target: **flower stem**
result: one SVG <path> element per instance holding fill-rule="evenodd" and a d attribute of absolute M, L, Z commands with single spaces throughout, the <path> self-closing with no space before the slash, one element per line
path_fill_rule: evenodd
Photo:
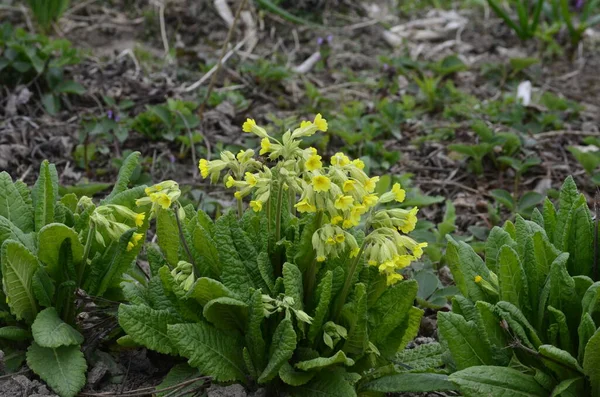
<path fill-rule="evenodd" d="M 359 262 L 363 252 L 366 245 L 366 238 L 357 255 L 351 265 L 348 271 L 342 290 L 335 303 L 333 313 L 334 318 L 334 322 L 337 322 L 339 315 L 344 304 L 350 291 L 350 288 Z"/>
<path fill-rule="evenodd" d="M 86 243 L 84 249 L 84 253 L 82 262 L 79 268 L 77 280 L 77 288 L 81 288 L 81 283 L 83 278 L 84 270 L 87 264 L 87 260 L 91 249 L 92 241 L 96 226 L 93 220 L 90 224 L 88 232 L 86 239 Z"/>
<path fill-rule="evenodd" d="M 303 285 L 304 283 L 304 298 L 306 303 L 309 303 L 312 298 L 312 294 L 316 283 L 317 270 L 317 266 L 316 253 L 314 249 L 312 250 L 313 258 L 309 266 L 306 270 L 304 274 Z M 315 230 L 320 229 L 323 217 L 323 211 L 318 211 L 316 221 L 316 226 Z"/>
<path fill-rule="evenodd" d="M 280 180 L 278 195 L 277 199 L 276 220 L 276 227 L 275 242 L 277 243 L 281 238 L 281 221 L 282 213 L 283 187 L 283 181 Z"/>

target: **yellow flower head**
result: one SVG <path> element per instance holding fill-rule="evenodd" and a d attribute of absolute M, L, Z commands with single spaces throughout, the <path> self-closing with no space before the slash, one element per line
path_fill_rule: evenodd
<path fill-rule="evenodd" d="M 404 225 L 399 228 L 403 233 L 408 233 L 415 229 L 417 221 L 417 219 L 416 215 L 418 211 L 418 207 L 415 207 L 409 211 L 408 217 L 406 220 Z"/>
<path fill-rule="evenodd" d="M 240 191 L 236 191 L 234 194 L 234 197 L 239 200 L 241 200 L 243 197 L 241 192 Z"/>
<path fill-rule="evenodd" d="M 143 234 L 139 233 L 133 233 L 132 238 L 133 243 L 134 243 L 136 246 L 143 237 Z"/>
<path fill-rule="evenodd" d="M 357 247 L 353 249 L 352 250 L 350 253 L 349 257 L 352 258 L 357 257 L 360 251 L 360 248 Z"/>
<path fill-rule="evenodd" d="M 293 206 L 301 213 L 306 212 L 316 212 L 316 207 L 313 205 L 309 203 L 307 199 L 303 199 L 305 200 L 302 200 Z"/>
<path fill-rule="evenodd" d="M 341 222 L 343 221 L 343 217 L 339 215 L 336 216 L 335 216 L 331 219 L 331 223 L 332 225 L 336 225 Z"/>
<path fill-rule="evenodd" d="M 312 155 L 311 155 L 307 161 L 306 160 L 305 166 L 308 171 L 314 171 L 322 168 L 321 156 L 317 155 L 318 154 L 314 154 Z"/>
<path fill-rule="evenodd" d="M 340 244 L 344 242 L 345 240 L 345 235 L 343 234 L 336 234 L 335 237 L 335 241 Z"/>
<path fill-rule="evenodd" d="M 345 192 L 349 192 L 355 189 L 355 185 L 356 181 L 352 180 L 348 180 L 344 182 L 343 187 L 343 191 Z"/>
<path fill-rule="evenodd" d="M 312 126 L 313 123 L 309 121 L 308 121 L 305 120 L 301 122 L 300 127 L 301 128 L 306 128 Z"/>
<path fill-rule="evenodd" d="M 399 255 L 394 258 L 394 263 L 397 268 L 403 268 L 409 266 L 411 262 L 415 259 L 413 256 L 409 255 Z"/>
<path fill-rule="evenodd" d="M 379 179 L 378 175 L 367 180 L 364 185 L 365 190 L 369 193 L 373 193 L 380 178 Z"/>
<path fill-rule="evenodd" d="M 270 152 L 271 146 L 271 144 L 269 138 L 263 138 L 261 141 L 261 149 L 259 153 L 261 155 L 263 155 Z"/>
<path fill-rule="evenodd" d="M 326 242 L 327 244 L 332 245 L 336 244 L 336 242 L 334 238 L 332 237 L 328 237 L 330 238 L 327 238 Z"/>
<path fill-rule="evenodd" d="M 328 125 L 326 120 L 322 117 L 320 113 L 318 114 L 317 114 L 313 122 L 313 123 L 317 128 L 319 131 L 326 132 L 328 128 Z"/>
<path fill-rule="evenodd" d="M 263 204 L 261 201 L 253 200 L 251 201 L 250 202 L 250 206 L 254 211 L 255 212 L 259 212 L 262 210 Z"/>
<path fill-rule="evenodd" d="M 199 169 L 203 178 L 207 178 L 209 175 L 209 164 L 207 160 L 205 159 L 201 159 L 199 162 Z"/>
<path fill-rule="evenodd" d="M 356 159 L 352 161 L 352 164 L 358 168 L 359 170 L 363 170 L 365 166 L 364 162 L 360 159 Z"/>
<path fill-rule="evenodd" d="M 306 149 L 307 151 L 313 155 L 317 154 L 318 153 L 317 149 L 313 147 L 310 147 Z"/>
<path fill-rule="evenodd" d="M 156 203 L 164 209 L 168 209 L 171 205 L 171 199 L 167 194 L 163 193 L 153 193 L 150 197 L 152 201 Z"/>
<path fill-rule="evenodd" d="M 330 189 L 331 183 L 330 179 L 328 177 L 320 175 L 319 175 L 312 177 L 312 183 L 313 187 L 316 192 L 326 192 Z"/>
<path fill-rule="evenodd" d="M 141 227 L 143 224 L 145 217 L 145 213 L 139 213 L 135 215 L 135 223 L 137 227 Z"/>
<path fill-rule="evenodd" d="M 126 250 L 129 251 L 131 251 L 135 246 L 132 242 L 128 242 Z"/>
<path fill-rule="evenodd" d="M 347 210 L 351 208 L 354 201 L 353 197 L 351 196 L 344 196 L 340 195 L 336 200 L 334 205 L 336 209 L 343 210 L 343 211 Z"/>
<path fill-rule="evenodd" d="M 480 283 L 483 279 L 480 275 L 476 275 L 474 279 L 474 280 L 476 283 Z"/>
<path fill-rule="evenodd" d="M 327 259 L 326 258 L 325 256 L 317 256 L 316 260 L 318 261 L 316 262 L 323 262 Z"/>
<path fill-rule="evenodd" d="M 387 278 L 386 281 L 388 286 L 396 284 L 399 281 L 403 280 L 403 276 L 401 274 L 394 272 L 395 273 L 387 274 Z"/>
<path fill-rule="evenodd" d="M 331 164 L 334 165 L 345 166 L 351 163 L 349 159 L 344 153 L 338 152 L 331 159 Z"/>
<path fill-rule="evenodd" d="M 373 207 L 376 203 L 377 205 L 378 199 L 379 199 L 377 195 L 373 194 L 368 194 L 363 197 L 363 205 L 368 208 Z"/>
<path fill-rule="evenodd" d="M 226 187 L 229 188 L 233 187 L 235 183 L 235 179 L 230 175 L 226 178 Z"/>
<path fill-rule="evenodd" d="M 255 175 L 249 172 L 246 172 L 245 175 L 245 181 L 252 187 L 256 186 L 256 185 L 258 181 Z"/>
<path fill-rule="evenodd" d="M 405 190 L 400 187 L 402 186 L 398 183 L 395 183 L 392 188 L 392 192 L 394 195 L 396 201 L 401 203 L 405 200 L 406 194 Z"/>
<path fill-rule="evenodd" d="M 247 118 L 246 122 L 244 122 L 242 128 L 244 132 L 250 133 L 255 126 L 256 128 L 256 123 L 254 119 Z"/>
<path fill-rule="evenodd" d="M 423 254 L 423 248 L 427 247 L 428 245 L 427 241 L 416 245 L 412 250 L 413 255 L 416 259 L 420 259 Z"/>
<path fill-rule="evenodd" d="M 348 229 L 354 226 L 353 222 L 349 219 L 345 219 L 342 224 L 342 226 L 344 229 Z"/>

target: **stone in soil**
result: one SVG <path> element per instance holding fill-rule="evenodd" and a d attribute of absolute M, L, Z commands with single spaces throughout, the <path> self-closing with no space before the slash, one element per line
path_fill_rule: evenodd
<path fill-rule="evenodd" d="M 46 386 L 36 380 L 31 380 L 23 375 L 16 375 L 0 383 L 0 396 L 5 397 L 59 397 L 50 392 Z"/>

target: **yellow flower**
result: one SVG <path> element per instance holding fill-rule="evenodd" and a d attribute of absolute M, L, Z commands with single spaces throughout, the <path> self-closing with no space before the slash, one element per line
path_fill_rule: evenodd
<path fill-rule="evenodd" d="M 305 150 L 309 151 L 312 155 L 313 153 L 313 155 L 318 153 L 317 149 L 313 147 L 310 147 Z"/>
<path fill-rule="evenodd" d="M 427 241 L 416 245 L 412 250 L 413 256 L 417 259 L 421 258 L 421 257 L 423 254 L 423 248 L 427 247 L 428 245 Z"/>
<path fill-rule="evenodd" d="M 233 187 L 235 183 L 235 179 L 230 175 L 226 178 L 226 187 L 229 188 Z"/>
<path fill-rule="evenodd" d="M 354 258 L 354 257 L 358 256 L 359 252 L 360 252 L 360 248 L 356 247 L 357 248 L 352 249 L 352 251 L 351 251 L 349 256 L 350 258 Z"/>
<path fill-rule="evenodd" d="M 143 234 L 139 233 L 134 233 L 132 236 L 132 237 L 133 242 L 136 246 L 143 237 Z"/>
<path fill-rule="evenodd" d="M 242 197 L 242 193 L 240 191 L 236 191 L 234 194 L 234 197 L 239 200 L 240 200 L 244 197 Z"/>
<path fill-rule="evenodd" d="M 252 132 L 252 130 L 256 125 L 256 123 L 254 119 L 247 118 L 246 122 L 244 122 L 242 127 L 243 131 L 248 133 Z"/>
<path fill-rule="evenodd" d="M 135 223 L 137 227 L 141 227 L 143 224 L 145 217 L 145 213 L 139 213 L 135 215 Z"/>
<path fill-rule="evenodd" d="M 360 159 L 356 159 L 352 161 L 352 164 L 358 168 L 359 170 L 363 170 L 365 166 L 364 162 Z"/>
<path fill-rule="evenodd" d="M 199 169 L 203 178 L 207 178 L 209 174 L 209 164 L 207 160 L 205 159 L 201 159 L 199 162 Z"/>
<path fill-rule="evenodd" d="M 392 272 L 395 271 L 396 267 L 395 263 L 393 261 L 389 260 L 387 260 L 379 265 L 378 270 L 379 268 L 380 273 L 388 272 Z"/>
<path fill-rule="evenodd" d="M 394 258 L 395 267 L 402 268 L 409 266 L 411 262 L 415 259 L 413 256 L 409 255 L 399 255 Z"/>
<path fill-rule="evenodd" d="M 406 193 L 404 189 L 401 189 L 401 185 L 399 183 L 395 183 L 392 188 L 392 193 L 394 193 L 395 200 L 400 203 L 404 201 L 406 196 Z"/>
<path fill-rule="evenodd" d="M 395 273 L 387 274 L 387 280 L 386 278 L 387 284 L 388 286 L 396 284 L 399 281 L 403 280 L 403 276 L 401 274 L 397 273 L 393 272 Z"/>
<path fill-rule="evenodd" d="M 343 186 L 343 190 L 344 192 L 348 192 L 354 190 L 355 187 L 354 186 L 356 182 L 357 181 L 352 180 L 348 180 L 344 182 Z"/>
<path fill-rule="evenodd" d="M 418 211 L 418 207 L 415 207 L 409 211 L 408 217 L 405 221 L 405 224 L 399 228 L 403 233 L 408 233 L 415 229 L 417 221 L 417 219 L 416 215 Z"/>
<path fill-rule="evenodd" d="M 305 199 L 295 204 L 295 208 L 299 211 L 298 212 L 304 213 L 302 212 L 316 212 L 316 207 L 313 205 L 309 203 L 307 199 Z"/>
<path fill-rule="evenodd" d="M 335 240 L 336 242 L 341 244 L 342 243 L 345 241 L 345 235 L 343 234 L 338 234 L 336 235 L 335 236 Z"/>
<path fill-rule="evenodd" d="M 132 242 L 128 242 L 126 250 L 129 251 L 131 251 L 135 246 Z"/>
<path fill-rule="evenodd" d="M 347 219 L 345 221 L 344 219 L 342 226 L 344 229 L 348 229 L 354 226 L 353 222 L 351 220 Z"/>
<path fill-rule="evenodd" d="M 322 168 L 321 156 L 314 154 L 312 155 L 311 155 L 307 161 L 306 160 L 305 166 L 308 171 L 314 171 Z"/>
<path fill-rule="evenodd" d="M 364 185 L 365 190 L 369 193 L 372 193 L 375 189 L 378 182 L 380 178 L 379 179 L 378 175 L 367 180 Z"/>
<path fill-rule="evenodd" d="M 271 146 L 270 140 L 267 138 L 263 138 L 261 141 L 261 149 L 259 153 L 261 155 L 263 155 L 270 152 Z"/>
<path fill-rule="evenodd" d="M 164 209 L 168 209 L 171 205 L 171 199 L 167 194 L 163 193 L 153 193 L 150 197 L 152 201 L 156 203 Z"/>
<path fill-rule="evenodd" d="M 326 258 L 325 256 L 317 256 L 316 260 L 318 261 L 316 262 L 323 262 L 327 259 Z"/>
<path fill-rule="evenodd" d="M 320 113 L 318 114 L 317 114 L 313 122 L 319 131 L 326 132 L 328 128 L 328 125 L 326 120 L 322 117 Z"/>
<path fill-rule="evenodd" d="M 325 192 L 329 190 L 330 188 L 331 182 L 329 178 L 325 176 L 319 175 L 312 177 L 312 184 L 316 192 Z"/>
<path fill-rule="evenodd" d="M 258 181 L 255 175 L 249 172 L 246 172 L 245 175 L 245 181 L 252 187 L 256 186 L 256 185 Z"/>
<path fill-rule="evenodd" d="M 261 201 L 253 200 L 254 201 L 250 201 L 250 206 L 254 211 L 255 212 L 260 212 L 262 209 L 263 204 Z"/>
<path fill-rule="evenodd" d="M 344 153 L 338 152 L 331 159 L 331 164 L 334 165 L 344 166 L 350 164 L 350 160 L 349 159 Z"/>
<path fill-rule="evenodd" d="M 303 128 L 310 127 L 313 123 L 309 121 L 308 121 L 305 120 L 301 122 L 300 127 L 301 128 Z"/>
<path fill-rule="evenodd" d="M 363 203 L 362 203 L 365 207 L 369 208 L 375 205 L 378 201 L 378 196 L 374 194 L 368 194 L 363 197 Z"/>
<path fill-rule="evenodd" d="M 476 283 L 480 283 L 483 279 L 480 275 L 476 275 L 474 279 L 474 280 Z"/>
<path fill-rule="evenodd" d="M 334 238 L 333 237 L 329 237 L 326 241 L 327 244 L 334 245 L 336 242 Z"/>
<path fill-rule="evenodd" d="M 336 225 L 341 222 L 343 221 L 343 217 L 338 215 L 336 216 L 335 216 L 331 219 L 331 223 L 332 225 Z"/>
<path fill-rule="evenodd" d="M 340 195 L 336 200 L 334 205 L 336 209 L 342 210 L 344 211 L 350 209 L 354 201 L 353 197 L 351 196 L 344 196 Z"/>
<path fill-rule="evenodd" d="M 376 266 L 377 264 L 377 262 L 375 260 L 371 259 L 369 260 L 368 261 L 368 265 L 371 266 Z"/>

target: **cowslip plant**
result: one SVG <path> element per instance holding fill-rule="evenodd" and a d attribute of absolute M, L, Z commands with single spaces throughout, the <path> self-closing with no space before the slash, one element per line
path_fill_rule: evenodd
<path fill-rule="evenodd" d="M 502 7 L 502 6 L 498 0 L 487 0 L 488 3 L 493 10 L 517 35 L 522 40 L 526 40 L 531 38 L 535 35 L 540 18 L 541 13 L 544 4 L 544 0 L 536 0 L 533 2 L 533 6 L 530 6 L 531 2 L 527 0 L 516 0 L 509 2 L 514 5 L 518 20 L 514 21 L 509 14 L 509 11 Z"/>
<path fill-rule="evenodd" d="M 0 267 L 3 288 L 0 297 L 0 348 L 10 360 L 9 370 L 21 366 L 25 348 L 28 366 L 62 397 L 75 396 L 85 384 L 86 361 L 80 349 L 84 337 L 76 330 L 76 294 L 79 289 L 92 296 L 120 296 L 120 283 L 123 275 L 131 270 L 132 263 L 142 246 L 139 242 L 147 229 L 146 213 L 137 213 L 135 200 L 145 194 L 143 187 L 127 189 L 129 178 L 137 165 L 138 152 L 126 159 L 112 193 L 98 206 L 88 197 L 77 198 L 73 193 L 59 198 L 58 175 L 56 167 L 45 161 L 41 165 L 39 178 L 31 190 L 21 181 L 13 182 L 6 172 L 0 173 Z"/>
<path fill-rule="evenodd" d="M 52 24 L 60 18 L 69 5 L 69 0 L 28 0 L 27 2 L 37 23 L 44 31 L 48 31 Z"/>
<path fill-rule="evenodd" d="M 449 239 L 446 257 L 461 295 L 454 297 L 452 312 L 438 313 L 438 324 L 441 342 L 446 345 L 450 354 L 447 365 L 458 371 L 448 376 L 464 396 L 498 395 L 511 396 L 599 396 L 600 374 L 597 360 L 600 356 L 600 333 L 598 329 L 598 300 L 600 285 L 594 263 L 594 225 L 584 196 L 578 193 L 574 180 L 570 176 L 561 188 L 558 211 L 548 199 L 544 204 L 543 211 L 535 210 L 530 221 L 517 216 L 515 223 L 507 222 L 503 228 L 495 227 L 491 232 L 485 246 L 485 262 L 466 244 Z"/>
<path fill-rule="evenodd" d="M 359 391 L 392 391 L 410 387 L 412 373 L 399 378 L 387 378 L 399 372 L 391 360 L 416 335 L 423 311 L 412 306 L 418 290 L 415 280 L 402 281 L 400 270 L 422 255 L 423 245 L 404 235 L 415 228 L 417 209 L 397 209 L 392 203 L 404 201 L 405 192 L 398 183 L 381 195 L 374 194 L 379 177 L 369 177 L 363 170 L 363 163 L 337 152 L 327 164 L 314 148 L 301 148 L 302 138 L 327 130 L 327 122 L 318 114 L 313 121 L 305 121 L 293 131 L 287 131 L 279 141 L 249 118 L 242 129 L 261 138 L 260 159 L 251 148 L 235 154 L 225 151 L 215 160 L 201 160 L 199 166 L 202 177 L 233 190 L 237 208 L 213 220 L 208 215 L 189 206 L 156 207 L 151 216 L 156 218 L 158 246 L 151 244 L 147 250 L 152 276 L 146 283 L 133 280 L 122 285 L 131 304 L 119 306 L 119 321 L 126 334 L 119 342 L 127 346 L 139 344 L 162 353 L 184 356 L 191 366 L 218 382 L 239 382 L 251 389 L 264 386 L 271 394 L 286 392 L 299 396 L 353 396 Z M 151 205 L 150 196 L 137 202 L 142 206 Z M 420 383 L 429 374 L 418 374 Z"/>

